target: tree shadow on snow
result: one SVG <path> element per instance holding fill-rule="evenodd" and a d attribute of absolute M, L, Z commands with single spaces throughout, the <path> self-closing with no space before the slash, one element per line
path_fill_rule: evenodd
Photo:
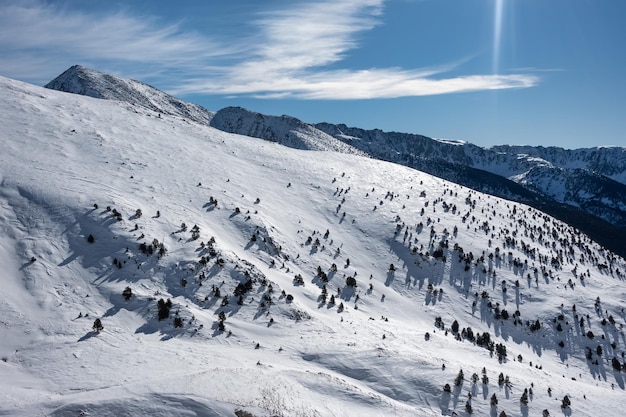
<path fill-rule="evenodd" d="M 395 275 L 393 271 L 388 271 L 386 279 L 384 285 L 388 287 L 392 284 L 394 279 Z"/>
<path fill-rule="evenodd" d="M 617 371 L 614 371 L 614 376 L 617 383 L 619 387 L 623 390 L 625 389 L 625 382 L 621 372 Z"/>
<path fill-rule="evenodd" d="M 24 263 L 23 263 L 19 269 L 21 271 L 28 267 L 34 263 L 34 261 L 29 261 Z"/>
<path fill-rule="evenodd" d="M 450 403 L 451 399 L 451 393 L 445 392 L 443 392 L 440 402 L 440 407 L 443 415 L 447 415 L 449 412 Z"/>
<path fill-rule="evenodd" d="M 526 405 L 522 403 L 520 405 L 520 410 L 522 417 L 529 417 L 529 407 Z"/>
<path fill-rule="evenodd" d="M 90 331 L 87 333 L 79 339 L 78 338 L 78 342 L 81 342 L 89 339 L 93 337 L 98 335 L 99 333 L 95 331 Z"/>
<path fill-rule="evenodd" d="M 340 298 L 346 301 L 350 301 L 350 300 L 355 294 L 355 290 L 353 287 L 349 287 L 347 286 L 343 288 L 341 292 Z"/>

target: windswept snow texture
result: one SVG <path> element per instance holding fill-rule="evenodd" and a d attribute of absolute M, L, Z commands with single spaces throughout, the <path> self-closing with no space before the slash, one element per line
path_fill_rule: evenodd
<path fill-rule="evenodd" d="M 387 416 L 466 416 L 469 405 L 475 416 L 539 416 L 546 410 L 552 416 L 618 416 L 623 414 L 625 337 L 623 333 L 626 262 L 576 229 L 528 206 L 480 193 L 400 165 L 337 152 L 301 150 L 230 133 L 137 106 L 58 92 L 0 77 L 0 136 L 4 150 L 0 154 L 0 411 L 7 416 Z M 93 331 L 94 319 L 100 319 L 104 330 Z M 566 395 L 572 404 L 561 408 Z M 519 402 L 527 389 L 527 403 Z"/>
<path fill-rule="evenodd" d="M 179 116 L 203 124 L 208 124 L 214 113 L 207 110 L 201 106 L 180 100 L 153 87 L 144 83 L 126 78 L 106 74 L 78 65 L 74 65 L 49 83 L 45 85 L 46 88 L 103 99 L 120 101 L 152 110 L 163 114 Z"/>

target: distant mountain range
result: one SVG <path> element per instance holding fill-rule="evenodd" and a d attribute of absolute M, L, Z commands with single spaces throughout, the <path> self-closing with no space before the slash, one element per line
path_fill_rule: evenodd
<path fill-rule="evenodd" d="M 319 123 L 309 124 L 290 116 L 268 116 L 239 107 L 227 107 L 214 113 L 198 105 L 182 101 L 142 82 L 109 75 L 77 65 L 72 67 L 46 85 L 47 88 L 99 98 L 117 100 L 144 107 L 161 113 L 178 116 L 225 131 L 275 142 L 297 149 L 325 150 L 362 155 L 411 167 L 479 191 L 531 205 L 578 228 L 617 253 L 626 255 L 621 239 L 626 229 L 626 147 L 599 147 L 570 150 L 553 147 L 513 146 L 506 145 L 484 148 L 466 142 L 436 139 L 414 134 L 361 129 L 340 124 Z"/>

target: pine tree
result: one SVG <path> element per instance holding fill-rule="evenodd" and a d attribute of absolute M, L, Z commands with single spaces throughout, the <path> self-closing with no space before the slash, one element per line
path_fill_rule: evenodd
<path fill-rule="evenodd" d="M 124 290 L 122 294 L 124 299 L 127 301 L 132 297 L 132 290 L 131 288 L 127 286 Z"/>
<path fill-rule="evenodd" d="M 464 374 L 462 369 L 461 369 L 456 377 L 454 382 L 455 386 L 459 386 L 462 385 L 464 378 Z"/>
<path fill-rule="evenodd" d="M 568 396 L 566 395 L 565 395 L 562 401 L 562 403 L 561 408 L 563 409 L 567 408 L 571 406 L 571 402 Z"/>
<path fill-rule="evenodd" d="M 459 324 L 457 320 L 454 320 L 451 326 L 451 329 L 454 334 L 458 333 L 459 328 Z"/>
<path fill-rule="evenodd" d="M 520 403 L 524 404 L 522 405 L 527 405 L 528 403 L 528 395 L 526 390 L 525 390 L 522 395 L 520 399 Z"/>
<path fill-rule="evenodd" d="M 96 318 L 94 322 L 92 328 L 96 333 L 100 333 L 104 328 L 99 318 Z"/>
<path fill-rule="evenodd" d="M 170 300 L 165 301 L 161 298 L 162 299 L 159 299 L 157 303 L 158 313 L 158 317 L 159 321 L 169 318 L 170 309 L 172 304 Z"/>

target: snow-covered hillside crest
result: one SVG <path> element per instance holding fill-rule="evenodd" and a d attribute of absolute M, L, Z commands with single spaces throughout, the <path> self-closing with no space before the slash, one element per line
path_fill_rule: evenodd
<path fill-rule="evenodd" d="M 403 166 L 339 152 L 310 152 L 252 139 L 121 103 L 60 93 L 0 77 L 3 151 L 0 155 L 0 261 L 3 290 L 0 294 L 0 409 L 10 416 L 181 416 L 431 416 L 448 415 L 501 416 L 570 415 L 575 416 L 620 415 L 625 385 L 622 367 L 626 340 L 623 332 L 626 262 L 573 228 L 527 206 L 480 193 Z M 98 318 L 105 329 L 91 329 Z"/>
<path fill-rule="evenodd" d="M 223 131 L 263 139 L 274 142 L 296 149 L 326 151 L 332 151 L 365 156 L 365 153 L 317 129 L 311 125 L 303 122 L 296 118 L 289 116 L 268 116 L 239 107 L 227 107 L 218 111 L 211 120 L 210 125 Z"/>
<path fill-rule="evenodd" d="M 126 78 L 103 73 L 80 65 L 74 65 L 46 85 L 46 88 L 103 99 L 116 100 L 143 107 L 163 114 L 176 115 L 199 123 L 208 124 L 214 113 L 196 104 L 183 101 L 142 82 Z"/>
<path fill-rule="evenodd" d="M 324 123 L 312 125 L 290 116 L 269 116 L 237 107 L 229 107 L 218 111 L 215 120 L 212 113 L 199 106 L 179 100 L 137 81 L 112 76 L 75 65 L 45 87 L 103 98 L 120 100 L 170 114 L 177 114 L 228 132 L 265 139 L 298 149 L 327 150 L 364 155 L 412 167 L 477 190 L 535 206 L 579 227 L 622 255 L 626 253 L 619 242 L 626 227 L 626 148 L 606 147 L 572 150 L 539 147 L 501 146 L 485 149 L 467 142 L 435 139 L 420 135 L 362 129 Z"/>

